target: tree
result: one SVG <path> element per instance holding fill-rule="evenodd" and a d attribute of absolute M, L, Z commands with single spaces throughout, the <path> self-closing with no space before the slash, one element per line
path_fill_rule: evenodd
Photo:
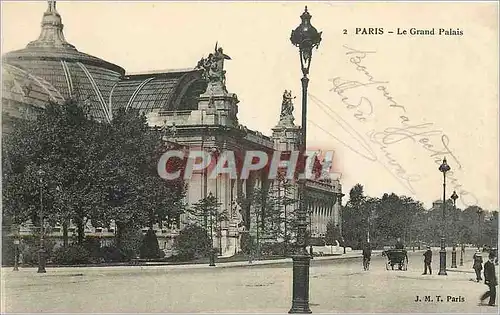
<path fill-rule="evenodd" d="M 338 226 L 339 225 L 335 225 L 334 221 L 330 221 L 327 223 L 326 230 L 325 239 L 326 245 L 336 245 L 336 241 L 339 241 L 341 238 L 340 230 Z"/>
<path fill-rule="evenodd" d="M 349 199 L 343 210 L 343 226 L 344 236 L 346 243 L 354 248 L 361 248 L 361 244 L 366 240 L 368 223 L 368 208 L 365 207 L 366 201 L 366 196 L 364 196 L 363 185 L 357 184 L 350 190 Z"/>
<path fill-rule="evenodd" d="M 148 127 L 145 116 L 133 111 L 118 110 L 111 124 L 100 123 L 92 119 L 81 106 L 73 101 L 69 101 L 62 105 L 49 103 L 44 110 L 33 120 L 19 120 L 14 125 L 13 132 L 6 137 L 3 149 L 3 184 L 4 224 L 21 223 L 31 219 L 37 226 L 39 221 L 40 200 L 42 198 L 45 222 L 51 224 L 62 223 L 67 245 L 67 225 L 70 219 L 77 225 L 78 243 L 83 243 L 85 234 L 84 227 L 89 221 L 95 226 L 108 226 L 113 219 L 117 225 L 117 244 L 121 243 L 126 228 L 137 229 L 143 226 L 151 226 L 156 222 L 178 219 L 184 207 L 185 186 L 182 175 L 178 180 L 164 181 L 157 173 L 157 164 L 160 157 L 166 150 L 162 142 L 159 130 Z M 37 174 L 40 168 L 46 174 L 41 178 Z M 179 159 L 178 166 L 183 164 Z"/>
<path fill-rule="evenodd" d="M 88 215 L 88 210 L 94 208 L 99 202 L 89 191 L 95 178 L 95 167 L 100 161 L 101 154 L 94 142 L 100 133 L 101 125 L 90 119 L 83 109 L 73 101 L 69 101 L 61 105 L 48 102 L 45 109 L 35 118 L 28 120 L 19 120 L 14 124 L 12 132 L 5 137 L 3 160 L 4 172 L 3 176 L 4 208 L 3 216 L 9 222 L 23 223 L 30 218 L 37 226 L 39 221 L 40 199 L 43 201 L 44 217 L 48 223 L 53 224 L 59 222 L 64 224 L 71 218 L 76 221 Z M 79 241 L 83 240 L 83 227 L 79 231 Z M 41 169 L 45 174 L 42 178 L 37 173 Z"/>
<path fill-rule="evenodd" d="M 185 195 L 185 184 L 181 175 L 180 179 L 166 181 L 159 177 L 157 170 L 157 164 L 160 157 L 166 150 L 162 142 L 159 130 L 149 128 L 145 116 L 132 111 L 119 110 L 114 116 L 112 123 L 103 130 L 100 138 L 104 140 L 101 146 L 105 155 L 98 168 L 98 174 L 95 187 L 97 187 L 96 194 L 100 194 L 102 202 L 102 207 L 93 212 L 93 220 L 95 225 L 106 225 L 114 219 L 117 226 L 117 245 L 120 246 L 125 229 L 137 229 L 143 226 L 152 227 L 155 222 L 178 220 L 178 215 L 184 211 L 184 204 L 182 200 Z"/>
<path fill-rule="evenodd" d="M 159 246 L 154 230 L 150 229 L 149 229 L 144 236 L 141 246 L 139 250 L 141 259 L 142 258 L 150 259 L 153 258 L 159 258 L 160 256 L 160 250 Z"/>
<path fill-rule="evenodd" d="M 186 210 L 189 215 L 197 219 L 194 221 L 197 222 L 192 225 L 198 226 L 202 226 L 203 230 L 207 231 L 209 239 L 211 240 L 213 247 L 213 234 L 216 229 L 217 221 L 220 214 L 219 211 L 220 204 L 217 199 L 211 192 L 206 198 L 200 199 L 197 203 L 193 204 L 191 208 Z M 208 227 L 205 229 L 204 222 L 204 218 L 208 218 Z"/>

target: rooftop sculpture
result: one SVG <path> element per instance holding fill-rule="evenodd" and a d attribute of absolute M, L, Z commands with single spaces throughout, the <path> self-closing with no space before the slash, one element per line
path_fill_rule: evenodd
<path fill-rule="evenodd" d="M 207 58 L 201 58 L 196 67 L 196 69 L 203 70 L 203 77 L 209 84 L 209 88 L 214 87 L 222 88 L 226 92 L 227 92 L 225 84 L 226 84 L 226 80 L 225 76 L 226 72 L 224 69 L 224 60 L 232 60 L 228 55 L 224 54 L 222 47 L 218 47 L 218 42 L 215 46 L 214 52 L 209 54 Z"/>
<path fill-rule="evenodd" d="M 280 122 L 279 120 L 280 125 L 291 126 L 295 125 L 294 124 L 294 119 L 293 112 L 294 108 L 292 99 L 293 100 L 297 97 L 292 97 L 292 92 L 287 90 L 285 90 L 283 94 L 282 106 L 281 107 Z"/>

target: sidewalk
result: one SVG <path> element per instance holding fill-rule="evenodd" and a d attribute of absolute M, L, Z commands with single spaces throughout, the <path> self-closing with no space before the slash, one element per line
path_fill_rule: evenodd
<path fill-rule="evenodd" d="M 292 258 L 284 258 L 280 259 L 270 259 L 247 261 L 219 262 L 215 261 L 215 266 L 209 266 L 208 263 L 196 263 L 174 264 L 166 262 L 146 262 L 139 265 L 130 265 L 126 264 L 122 265 L 100 266 L 101 265 L 88 266 L 46 266 L 47 274 L 49 274 L 53 271 L 70 271 L 74 272 L 77 270 L 120 270 L 132 268 L 139 269 L 149 269 L 164 268 L 169 270 L 202 269 L 213 269 L 226 268 L 247 267 L 269 265 L 292 264 L 293 262 Z M 314 257 L 311 261 L 312 265 L 316 261 L 338 260 L 362 258 L 362 250 L 356 250 L 344 254 L 325 256 L 320 256 Z M 20 267 L 18 271 L 31 271 L 36 268 L 36 266 L 30 267 Z M 380 256 L 382 252 L 381 250 L 374 250 L 372 256 Z M 2 267 L 2 272 L 8 272 L 12 270 L 12 267 Z"/>

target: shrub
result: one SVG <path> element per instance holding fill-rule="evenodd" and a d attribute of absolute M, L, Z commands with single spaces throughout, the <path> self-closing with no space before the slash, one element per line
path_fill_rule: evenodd
<path fill-rule="evenodd" d="M 19 248 L 21 257 L 19 262 L 23 264 L 34 265 L 38 264 L 38 253 L 40 248 L 39 244 L 39 238 L 34 236 L 23 236 L 21 243 Z M 44 239 L 44 245 L 46 256 L 46 260 L 48 263 L 53 255 L 53 250 L 55 246 L 55 241 L 48 239 Z"/>
<path fill-rule="evenodd" d="M 122 261 L 128 261 L 136 257 L 139 253 L 140 248 L 142 241 L 143 236 L 141 230 L 135 227 L 125 227 L 122 234 L 122 238 L 120 247 L 120 251 L 123 257 Z"/>
<path fill-rule="evenodd" d="M 160 258 L 160 250 L 157 238 L 155 232 L 152 230 L 148 230 L 144 236 L 142 242 L 140 249 L 140 257 L 145 259 Z"/>
<path fill-rule="evenodd" d="M 283 242 L 279 243 L 265 243 L 261 245 L 261 251 L 263 255 L 276 256 L 280 256 L 284 255 L 285 249 L 285 244 L 286 243 Z"/>
<path fill-rule="evenodd" d="M 126 261 L 130 259 L 126 254 L 116 247 L 114 246 L 106 246 L 101 248 L 101 256 L 104 260 L 106 262 L 119 262 Z"/>
<path fill-rule="evenodd" d="M 254 240 L 252 236 L 248 233 L 244 233 L 241 237 L 241 244 L 240 242 L 241 249 L 243 254 L 250 254 L 252 250 L 254 247 Z"/>
<path fill-rule="evenodd" d="M 174 243 L 174 247 L 178 252 L 179 259 L 191 260 L 207 256 L 210 248 L 210 238 L 209 238 L 206 230 L 201 227 L 194 225 L 188 225 L 182 230 L 181 230 Z"/>
<path fill-rule="evenodd" d="M 57 264 L 66 265 L 81 264 L 85 264 L 90 262 L 90 255 L 89 251 L 85 247 L 84 245 L 73 244 L 67 247 L 60 247 L 55 250 L 53 256 L 52 261 Z"/>
<path fill-rule="evenodd" d="M 82 245 L 89 252 L 90 256 L 93 260 L 98 261 L 102 256 L 101 247 L 101 243 L 100 238 L 91 236 L 86 236 L 86 237 Z"/>
<path fill-rule="evenodd" d="M 14 238 L 10 236 L 4 235 L 3 234 L 2 241 L 2 265 L 10 265 L 14 264 L 15 248 L 14 242 Z"/>

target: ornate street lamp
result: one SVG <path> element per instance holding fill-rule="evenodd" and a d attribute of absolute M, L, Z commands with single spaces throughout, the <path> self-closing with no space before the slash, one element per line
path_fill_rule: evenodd
<path fill-rule="evenodd" d="M 457 268 L 456 259 L 456 245 L 454 241 L 452 251 L 452 261 L 451 268 Z M 450 198 L 454 201 L 453 202 L 454 216 L 456 213 L 456 199 L 458 199 L 458 196 L 454 190 L 453 193 Z M 455 223 L 456 225 L 456 221 L 455 219 Z"/>
<path fill-rule="evenodd" d="M 217 227 L 218 231 L 217 233 L 219 248 L 219 255 L 222 255 L 222 221 L 219 215 L 218 190 L 218 175 L 217 175 L 215 179 L 215 201 L 217 206 L 216 207 L 217 218 L 216 223 L 219 226 Z M 213 147 L 210 151 L 211 156 L 215 159 L 215 164 L 214 168 L 216 171 L 216 175 L 218 173 L 216 169 L 219 160 L 218 160 L 221 154 L 221 150 L 217 147 Z"/>
<path fill-rule="evenodd" d="M 339 193 L 337 193 L 336 198 L 338 200 L 339 206 L 340 216 L 339 214 L 340 220 L 340 226 L 339 224 L 340 230 L 340 234 L 342 242 L 343 248 L 343 254 L 346 254 L 346 247 L 345 240 L 343 236 L 344 235 L 343 230 L 343 226 L 342 222 L 343 218 L 342 199 L 342 198 L 346 195 L 341 192 Z"/>
<path fill-rule="evenodd" d="M 300 199 L 300 204 L 298 213 L 297 232 L 297 248 L 292 256 L 293 262 L 293 289 L 292 306 L 289 313 L 311 313 L 309 306 L 309 274 L 310 256 L 307 251 L 306 237 L 307 221 L 307 208 L 305 195 L 306 179 L 300 179 L 299 185 Z M 311 16 L 308 11 L 306 6 L 301 18 L 302 22 L 296 29 L 292 31 L 290 39 L 293 45 L 299 48 L 300 59 L 303 76 L 301 80 L 302 84 L 302 110 L 301 129 L 302 127 L 300 152 L 305 155 L 306 147 L 307 100 L 308 77 L 312 55 L 313 48 L 318 48 L 321 41 L 321 32 L 319 32 L 310 24 Z"/>
<path fill-rule="evenodd" d="M 18 267 L 19 255 L 19 246 L 20 242 L 19 227 L 18 225 L 15 225 L 14 232 L 14 241 L 13 239 L 14 247 L 14 266 L 13 271 L 19 271 Z"/>
<path fill-rule="evenodd" d="M 478 214 L 478 234 L 477 247 L 479 251 L 481 244 L 481 234 L 480 227 L 481 219 L 481 215 L 483 211 L 481 209 L 477 209 L 476 213 Z"/>
<path fill-rule="evenodd" d="M 446 268 L 446 258 L 445 235 L 445 217 L 446 195 L 446 172 L 450 171 L 451 167 L 447 163 L 446 158 L 444 158 L 442 163 L 438 169 L 443 173 L 443 198 L 442 203 L 443 201 L 442 208 L 442 234 L 441 238 L 440 261 L 440 269 L 438 275 L 447 275 Z"/>
<path fill-rule="evenodd" d="M 215 263 L 215 253 L 213 245 L 213 240 L 214 242 L 213 235 L 213 210 L 214 209 L 210 208 L 210 238 L 211 246 L 210 244 L 209 262 L 209 266 L 216 266 Z M 210 192 L 208 198 L 208 200 L 212 201 L 214 197 L 212 193 L 212 192 Z M 207 200 L 205 200 L 205 204 L 207 207 Z"/>
<path fill-rule="evenodd" d="M 312 244 L 311 239 L 312 241 L 312 217 L 314 212 L 314 208 L 309 211 L 309 254 L 311 259 L 314 259 L 314 253 Z"/>
<path fill-rule="evenodd" d="M 45 172 L 44 170 L 40 168 L 37 172 L 39 179 L 40 206 L 39 218 L 40 222 L 40 248 L 38 252 L 38 269 L 37 273 L 46 273 L 45 264 L 46 264 L 45 257 L 46 251 L 45 253 L 44 242 L 44 226 L 43 203 L 43 198 L 42 194 L 43 190 L 43 177 L 45 176 Z"/>

